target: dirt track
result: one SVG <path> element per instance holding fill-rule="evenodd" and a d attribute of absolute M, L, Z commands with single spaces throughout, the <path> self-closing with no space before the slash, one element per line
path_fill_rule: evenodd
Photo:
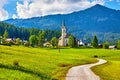
<path fill-rule="evenodd" d="M 100 77 L 93 73 L 90 68 L 94 66 L 106 63 L 108 61 L 101 59 L 97 59 L 100 60 L 96 63 L 92 64 L 81 65 L 79 66 L 73 67 L 70 69 L 69 70 L 66 76 L 66 80 L 100 80 Z"/>

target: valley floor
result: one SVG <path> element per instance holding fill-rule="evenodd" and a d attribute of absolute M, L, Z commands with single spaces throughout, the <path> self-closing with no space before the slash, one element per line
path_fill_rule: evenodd
<path fill-rule="evenodd" d="M 61 49 L 59 54 L 59 52 L 58 49 L 42 48 L 36 48 L 17 46 L 8 47 L 10 46 L 4 46 L 0 45 L 0 79 L 7 79 L 11 80 L 15 79 L 20 80 L 50 80 L 52 79 L 65 80 L 65 77 L 67 72 L 71 67 L 79 65 L 92 63 L 97 62 L 97 59 L 96 59 L 92 57 L 96 55 L 100 58 L 102 58 L 108 61 L 108 63 L 103 65 L 97 66 L 92 68 L 92 70 L 104 80 L 120 80 L 119 73 L 120 75 L 120 50 L 114 50 L 96 49 L 75 49 L 69 48 L 65 49 Z"/>

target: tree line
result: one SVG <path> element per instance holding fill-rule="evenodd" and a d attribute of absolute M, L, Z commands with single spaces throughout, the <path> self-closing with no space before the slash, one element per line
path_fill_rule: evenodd
<path fill-rule="evenodd" d="M 108 41 L 105 42 L 99 45 L 98 40 L 96 35 L 95 35 L 92 42 L 92 46 L 95 48 L 100 48 L 109 49 L 109 45 L 110 45 Z M 115 43 L 115 48 L 120 49 L 120 41 L 119 39 L 116 45 Z"/>
<path fill-rule="evenodd" d="M 13 25 L 3 22 L 0 22 L 0 42 L 1 40 L 3 44 L 9 44 L 12 42 L 7 42 L 6 39 L 10 38 L 14 39 L 13 38 L 15 39 L 15 43 L 11 43 L 14 44 L 20 45 L 21 44 L 21 40 L 27 40 L 28 42 L 24 44 L 26 45 L 28 45 L 34 47 L 40 46 L 38 47 L 43 47 L 44 42 L 45 42 L 49 41 L 50 43 L 50 45 L 51 43 L 53 47 L 58 47 L 58 38 L 60 37 L 61 33 L 60 31 L 50 30 L 46 29 L 48 30 L 42 30 L 35 28 L 31 28 L 17 27 Z M 72 35 L 70 36 L 69 37 L 69 42 L 68 44 L 70 47 L 74 47 L 75 45 L 75 39 Z"/>
<path fill-rule="evenodd" d="M 0 22 L 0 36 L 4 36 L 3 35 L 5 31 L 5 30 L 9 33 L 8 37 L 11 38 L 20 38 L 22 40 L 29 40 L 29 36 L 34 35 L 38 35 L 38 33 L 43 31 L 44 32 L 44 36 L 47 41 L 51 40 L 53 36 L 54 37 L 55 37 L 59 38 L 61 34 L 61 32 L 59 31 L 50 30 L 46 29 L 47 30 L 41 30 L 33 27 L 31 28 L 17 27 L 13 25 L 3 22 Z"/>
<path fill-rule="evenodd" d="M 6 42 L 4 41 L 8 38 L 14 38 L 16 39 L 16 43 L 14 43 L 18 45 L 22 43 L 21 42 L 20 40 L 27 40 L 28 42 L 24 44 L 27 45 L 34 47 L 43 47 L 44 42 L 50 42 L 50 45 L 51 43 L 53 47 L 58 47 L 58 40 L 61 34 L 61 32 L 60 31 L 48 30 L 42 30 L 35 28 L 31 28 L 17 27 L 13 25 L 7 23 L 1 22 L 0 23 L 0 42 L 1 40 L 4 44 Z M 107 41 L 105 42 L 101 45 L 99 45 L 97 36 L 95 35 L 92 41 L 90 40 L 92 39 L 88 38 L 88 43 L 89 43 L 93 46 L 91 47 L 97 48 L 101 47 L 105 49 L 108 49 L 110 44 Z M 74 36 L 71 35 L 67 38 L 69 38 L 68 45 L 70 47 L 79 47 L 75 45 L 77 45 L 77 44 L 76 40 Z M 120 49 L 120 40 L 118 40 L 117 47 L 118 48 Z"/>

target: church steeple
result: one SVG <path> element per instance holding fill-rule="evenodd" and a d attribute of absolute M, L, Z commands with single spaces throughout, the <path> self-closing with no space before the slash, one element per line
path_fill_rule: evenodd
<path fill-rule="evenodd" d="M 64 19 L 62 22 L 62 36 L 66 36 L 66 29 Z"/>
<path fill-rule="evenodd" d="M 65 21 L 63 19 L 62 23 L 62 27 L 65 27 Z"/>

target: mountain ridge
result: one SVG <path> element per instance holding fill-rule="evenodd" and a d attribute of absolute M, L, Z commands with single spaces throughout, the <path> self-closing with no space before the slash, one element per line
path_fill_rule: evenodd
<path fill-rule="evenodd" d="M 39 17 L 35 17 L 27 19 L 10 19 L 3 22 L 6 22 L 12 24 L 14 24 L 16 26 L 29 27 L 33 27 L 42 29 L 59 30 L 61 29 L 62 21 L 63 20 L 65 20 L 66 28 L 67 28 L 67 32 L 72 34 L 76 36 L 74 37 L 81 38 L 82 38 L 86 36 L 93 36 L 93 33 L 97 35 L 103 35 L 99 37 L 102 38 L 104 35 L 104 33 L 118 33 L 119 35 L 120 31 L 120 10 L 116 10 L 108 8 L 104 6 L 98 4 L 96 5 L 84 10 L 75 12 L 68 14 L 61 14 L 51 15 Z M 88 34 L 90 33 L 91 35 Z"/>

